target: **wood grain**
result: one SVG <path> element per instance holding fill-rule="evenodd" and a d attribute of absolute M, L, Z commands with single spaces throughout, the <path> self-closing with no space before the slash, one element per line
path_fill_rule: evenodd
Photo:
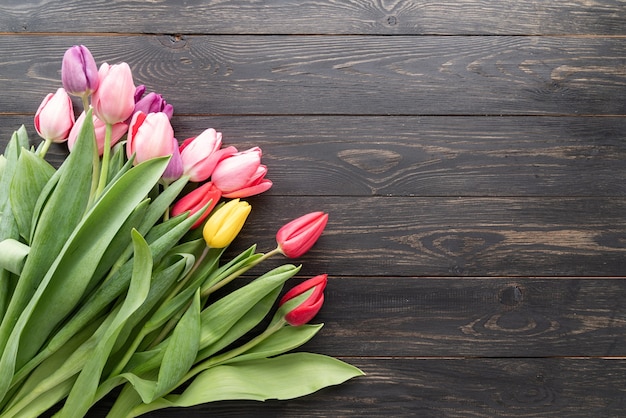
<path fill-rule="evenodd" d="M 326 0 L 247 1 L 235 0 L 196 0 L 181 2 L 174 0 L 143 2 L 124 0 L 105 1 L 53 0 L 42 2 L 20 2 L 16 0 L 4 0 L 0 6 L 0 30 L 8 32 L 54 32 L 59 30 L 59 22 L 69 21 L 61 30 L 65 32 L 81 32 L 193 34 L 386 34 L 501 34 L 516 35 L 539 34 L 625 34 L 626 22 L 623 11 L 623 3 L 618 0 L 593 1 L 579 0 L 560 2 L 541 0 L 514 2 L 467 0 L 460 2 L 426 1 Z"/>
<path fill-rule="evenodd" d="M 31 2 L 4 0 L 0 8 L 0 149 L 22 122 L 35 140 L 31 118 L 44 95 L 60 86 L 60 62 L 65 49 L 74 44 L 87 44 L 99 62 L 129 62 L 137 83 L 163 94 L 175 106 L 174 128 L 179 141 L 212 126 L 223 132 L 225 143 L 244 148 L 260 145 L 274 186 L 267 194 L 249 199 L 254 208 L 249 221 L 227 257 L 256 242 L 261 252 L 275 247 L 274 232 L 291 218 L 318 208 L 331 214 L 327 230 L 313 249 L 295 262 L 304 266 L 289 286 L 318 273 L 330 273 L 325 305 L 315 320 L 326 323 L 320 334 L 301 349 L 337 356 L 363 369 L 368 375 L 293 401 L 229 402 L 151 413 L 146 417 L 514 417 L 623 417 L 625 408 L 626 246 L 626 116 L 626 11 L 623 0 L 438 1 L 322 0 L 214 0 L 102 1 L 50 0 Z M 291 261 L 276 257 L 232 285 L 239 284 L 273 266 Z M 90 411 L 89 417 L 104 417 L 114 398 L 107 397 Z M 66 154 L 64 145 L 53 146 L 48 157 L 57 166 Z"/>
<path fill-rule="evenodd" d="M 626 143 L 623 138 L 626 127 L 626 119 L 622 117 L 348 117 L 341 116 L 327 117 L 302 116 L 289 117 L 175 116 L 173 120 L 176 136 L 181 139 L 196 135 L 211 126 L 223 132 L 225 143 L 243 149 L 261 145 L 274 187 L 267 193 L 278 195 L 362 196 L 453 197 L 522 196 L 605 197 L 626 195 L 626 174 L 623 169 L 623 162 L 626 157 Z M 0 116 L 0 145 L 22 124 L 26 125 L 34 144 L 38 141 L 31 116 Z M 47 159 L 57 165 L 66 154 L 66 146 L 60 145 L 51 149 Z"/>
<path fill-rule="evenodd" d="M 298 36 L 188 36 L 172 42 L 169 38 L 160 36 L 20 36 L 0 36 L 0 56 L 6 57 L 3 63 L 4 90 L 0 98 L 0 113 L 33 113 L 44 95 L 59 88 L 61 58 L 68 47 L 78 43 L 88 45 L 100 63 L 126 61 L 133 67 L 136 84 L 143 84 L 163 94 L 173 103 L 178 114 L 335 115 L 490 115 L 516 114 L 537 115 L 626 115 L 626 45 L 620 37 L 477 37 L 455 36 L 444 37 Z M 22 45 L 17 55 L 16 45 Z"/>

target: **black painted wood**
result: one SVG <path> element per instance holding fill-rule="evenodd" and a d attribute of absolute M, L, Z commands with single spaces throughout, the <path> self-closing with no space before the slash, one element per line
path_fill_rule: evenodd
<path fill-rule="evenodd" d="M 254 209 L 249 222 L 230 254 L 255 242 L 268 251 L 274 246 L 273 234 L 287 219 L 315 208 L 330 212 L 329 228 L 313 250 L 296 262 L 305 264 L 296 281 L 326 271 L 330 276 L 325 306 L 317 318 L 326 327 L 303 348 L 340 357 L 362 368 L 368 375 L 298 400 L 279 402 L 229 402 L 147 415 L 152 417 L 255 416 L 453 416 L 623 416 L 626 373 L 624 345 L 626 272 L 626 141 L 626 10 L 621 1 L 473 1 L 448 2 L 380 1 L 165 1 L 157 2 L 53 0 L 27 3 L 10 0 L 0 3 L 0 147 L 22 122 L 36 141 L 31 119 L 42 97 L 60 85 L 60 60 L 67 46 L 85 43 L 100 62 L 129 61 L 139 82 L 163 94 L 175 106 L 174 129 L 181 140 L 211 126 L 223 132 L 225 142 L 240 147 L 261 146 L 275 186 L 263 196 L 250 199 Z M 57 165 L 66 154 L 64 146 L 53 146 L 48 158 Z M 89 416 L 104 416 L 111 397 L 96 405 Z M 268 268 L 286 260 L 268 260 Z"/>

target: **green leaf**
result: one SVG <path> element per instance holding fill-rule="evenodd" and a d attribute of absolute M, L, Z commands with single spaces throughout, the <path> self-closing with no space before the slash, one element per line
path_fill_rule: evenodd
<path fill-rule="evenodd" d="M 196 362 L 206 359 L 230 345 L 250 331 L 262 321 L 269 313 L 280 293 L 281 289 L 280 286 L 260 300 L 245 313 L 219 340 L 200 351 L 196 360 Z"/>
<path fill-rule="evenodd" d="M 19 275 L 23 267 L 26 258 L 30 250 L 30 247 L 18 241 L 9 238 L 0 242 L 0 269 L 5 269 L 15 274 Z"/>
<path fill-rule="evenodd" d="M 325 387 L 339 384 L 363 374 L 360 370 L 339 360 L 323 355 L 308 353 L 293 353 L 283 355 L 278 357 L 247 361 L 213 367 L 198 375 L 186 390 L 181 395 L 169 395 L 146 405 L 138 405 L 129 416 L 137 416 L 155 410 L 170 407 L 187 407 L 222 400 L 253 400 L 262 401 L 270 399 L 282 400 L 295 398 L 315 392 Z"/>
<path fill-rule="evenodd" d="M 282 288 L 283 283 L 298 272 L 301 268 L 289 264 L 278 267 L 270 271 L 243 287 L 234 291 L 226 296 L 215 302 L 201 313 L 202 326 L 200 347 L 202 349 L 218 341 L 239 319 L 245 315 L 248 310 L 264 297 L 278 288 Z"/>
<path fill-rule="evenodd" d="M 41 207 L 41 214 L 31 242 L 31 250 L 0 327 L 0 350 L 3 354 L 0 364 L 8 366 L 0 377 L 0 396 L 5 393 L 8 375 L 12 374 L 11 357 L 17 354 L 17 346 L 21 329 L 12 336 L 10 350 L 6 347 L 13 330 L 40 283 L 83 215 L 88 199 L 91 182 L 92 151 L 95 146 L 95 139 L 93 135 L 93 123 L 88 115 L 79 136 L 87 140 L 78 140 L 74 149 L 51 180 L 55 185 L 51 193 L 47 193 L 52 187 L 47 188 L 40 201 L 46 200 L 45 207 L 38 203 L 36 207 Z M 17 148 L 9 154 L 12 161 L 17 156 Z M 7 219 L 6 204 L 3 210 L 3 222 Z M 9 196 L 8 189 L 0 191 L 3 196 Z M 16 134 L 13 142 L 17 143 L 20 135 Z M 89 135 L 89 127 L 91 127 L 91 135 Z"/>
<path fill-rule="evenodd" d="M 154 159 L 138 165 L 121 177 L 102 197 L 92 209 L 66 242 L 62 252 L 44 277 L 36 292 L 22 311 L 9 335 L 10 341 L 0 360 L 0 368 L 6 372 L 0 378 L 0 394 L 5 395 L 7 375 L 11 375 L 15 369 L 28 361 L 38 350 L 49 334 L 68 313 L 73 310 L 80 299 L 102 254 L 121 225 L 149 190 L 159 179 L 167 164 L 167 159 Z M 24 332 L 29 322 L 38 332 Z M 21 278 L 32 255 L 33 248 L 27 261 Z M 18 346 L 21 351 L 18 359 Z"/>
<path fill-rule="evenodd" d="M 35 207 L 42 190 L 54 173 L 55 169 L 51 165 L 41 158 L 28 150 L 22 150 L 19 157 L 16 169 L 11 185 L 11 192 L 10 197 L 12 210 L 15 217 L 20 235 L 29 243 L 31 238 L 31 224 Z"/>
<path fill-rule="evenodd" d="M 193 364 L 199 347 L 200 315 L 200 295 L 197 291 L 192 303 L 178 323 L 173 332 L 165 351 L 163 361 L 159 370 L 158 380 L 150 401 L 166 394 L 179 385 L 180 380 L 189 370 Z"/>
<path fill-rule="evenodd" d="M 285 326 L 246 352 L 223 363 L 224 364 L 270 357 L 285 353 L 294 349 L 309 341 L 314 336 L 319 332 L 324 324 L 308 325 L 297 326 L 299 327 Z"/>
<path fill-rule="evenodd" d="M 83 367 L 62 409 L 59 414 L 59 418 L 78 416 L 84 416 L 93 403 L 103 369 L 119 333 L 127 320 L 143 303 L 148 295 L 152 273 L 152 258 L 148 244 L 135 229 L 132 233 L 134 249 L 134 264 L 132 277 L 129 290 L 121 308 L 97 345 L 92 355 Z"/>

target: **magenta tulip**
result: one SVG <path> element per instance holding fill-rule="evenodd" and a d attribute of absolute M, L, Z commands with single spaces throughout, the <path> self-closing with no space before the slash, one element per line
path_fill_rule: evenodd
<path fill-rule="evenodd" d="M 298 258 L 307 252 L 317 241 L 321 235 L 328 221 L 328 214 L 321 212 L 312 212 L 291 221 L 280 228 L 276 235 L 279 250 L 288 258 Z"/>
<path fill-rule="evenodd" d="M 232 147 L 221 149 L 222 141 L 222 133 L 211 128 L 205 130 L 198 136 L 186 139 L 180 146 L 181 157 L 183 165 L 183 173 L 189 177 L 192 182 L 201 182 L 207 180 L 211 175 L 218 162 L 227 157 L 237 152 L 236 148 Z"/>
<path fill-rule="evenodd" d="M 267 171 L 267 167 L 260 164 L 262 152 L 260 148 L 256 147 L 240 152 L 231 155 L 218 162 L 211 176 L 213 183 L 221 190 L 224 197 L 229 198 L 241 198 L 259 194 L 271 188 L 272 184 L 270 180 L 265 178 Z"/>
<path fill-rule="evenodd" d="M 126 151 L 128 158 L 135 155 L 134 164 L 136 165 L 149 159 L 164 156 L 173 155 L 177 145 L 174 139 L 173 129 L 167 116 L 162 112 L 146 114 L 142 112 L 135 113 L 129 126 L 128 135 L 126 146 Z"/>
<path fill-rule="evenodd" d="M 206 205 L 211 202 L 209 206 L 193 225 L 191 229 L 196 228 L 201 225 L 206 218 L 217 204 L 221 196 L 221 192 L 210 182 L 208 182 L 190 192 L 175 203 L 170 212 L 172 216 L 176 216 L 188 211 L 192 215 L 198 212 Z"/>
<path fill-rule="evenodd" d="M 180 178 L 183 172 L 183 167 L 178 146 L 178 142 L 176 138 L 172 138 L 172 155 L 170 160 L 166 169 L 162 175 L 161 179 L 163 183 L 168 184 Z"/>
<path fill-rule="evenodd" d="M 99 119 L 94 114 L 92 116 L 95 132 L 96 141 L 99 155 L 103 155 L 104 145 L 104 140 L 106 128 L 106 124 Z M 68 147 L 70 151 L 73 149 L 76 140 L 86 116 L 85 112 L 82 112 L 78 119 L 76 121 L 69 134 L 68 141 Z M 128 129 L 128 125 L 121 122 L 115 124 L 112 126 L 111 147 L 117 143 L 124 135 Z"/>
<path fill-rule="evenodd" d="M 300 326 L 306 324 L 318 313 L 322 306 L 324 301 L 324 296 L 323 292 L 327 283 L 327 274 L 323 274 L 314 277 L 296 286 L 285 294 L 279 303 L 280 306 L 312 289 L 314 290 L 305 300 L 286 314 L 285 319 L 291 326 Z"/>
<path fill-rule="evenodd" d="M 131 70 L 127 63 L 123 63 L 112 65 L 105 63 L 99 68 L 99 87 L 92 97 L 92 105 L 96 116 L 105 123 L 113 124 L 125 121 L 132 115 L 135 107 L 135 89 Z"/>
<path fill-rule="evenodd" d="M 137 99 L 137 97 L 135 94 L 135 102 L 134 113 L 141 111 L 145 113 L 150 113 L 163 112 L 171 119 L 173 112 L 173 106 L 165 101 L 161 95 L 153 92 L 151 92 L 144 96 Z M 145 85 L 143 89 L 145 91 Z M 137 95 L 137 90 L 135 92 Z"/>
<path fill-rule="evenodd" d="M 70 131 L 73 126 L 75 121 L 71 99 L 64 88 L 60 88 L 54 93 L 48 94 L 41 103 L 35 115 L 34 120 L 35 129 L 40 136 L 47 141 L 60 143 L 66 141 Z"/>
<path fill-rule="evenodd" d="M 67 50 L 64 55 L 62 62 L 62 68 L 61 73 L 62 83 L 66 91 L 70 94 L 78 96 L 90 95 L 98 89 L 99 83 L 99 77 L 97 65 L 91 53 L 88 48 L 82 45 L 75 45 Z"/>

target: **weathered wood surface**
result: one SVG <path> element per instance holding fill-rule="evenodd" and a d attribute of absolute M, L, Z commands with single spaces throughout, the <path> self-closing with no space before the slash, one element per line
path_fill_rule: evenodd
<path fill-rule="evenodd" d="M 167 411 L 147 416 L 295 416 L 621 416 L 626 405 L 626 366 L 625 359 L 626 297 L 626 4 L 621 0 L 416 2 L 412 1 L 221 1 L 97 2 L 49 0 L 29 3 L 10 0 L 0 3 L 0 146 L 22 122 L 35 140 L 32 117 L 43 95 L 59 86 L 61 56 L 67 47 L 83 42 L 101 62 L 129 61 L 139 82 L 163 94 L 175 107 L 174 128 L 180 140 L 213 126 L 224 133 L 225 142 L 241 147 L 261 145 L 275 187 L 263 196 L 251 200 L 255 211 L 236 248 L 258 241 L 260 248 L 271 249 L 275 230 L 294 214 L 319 208 L 331 214 L 327 231 L 313 251 L 303 257 L 302 278 L 325 271 L 331 275 L 326 303 L 318 318 L 326 327 L 304 348 L 340 357 L 362 368 L 367 376 L 298 400 L 282 402 L 224 402 L 192 409 Z M 58 164 L 66 151 L 60 146 L 51 149 L 50 160 Z M 111 400 L 106 398 L 90 415 L 103 416 Z"/>

